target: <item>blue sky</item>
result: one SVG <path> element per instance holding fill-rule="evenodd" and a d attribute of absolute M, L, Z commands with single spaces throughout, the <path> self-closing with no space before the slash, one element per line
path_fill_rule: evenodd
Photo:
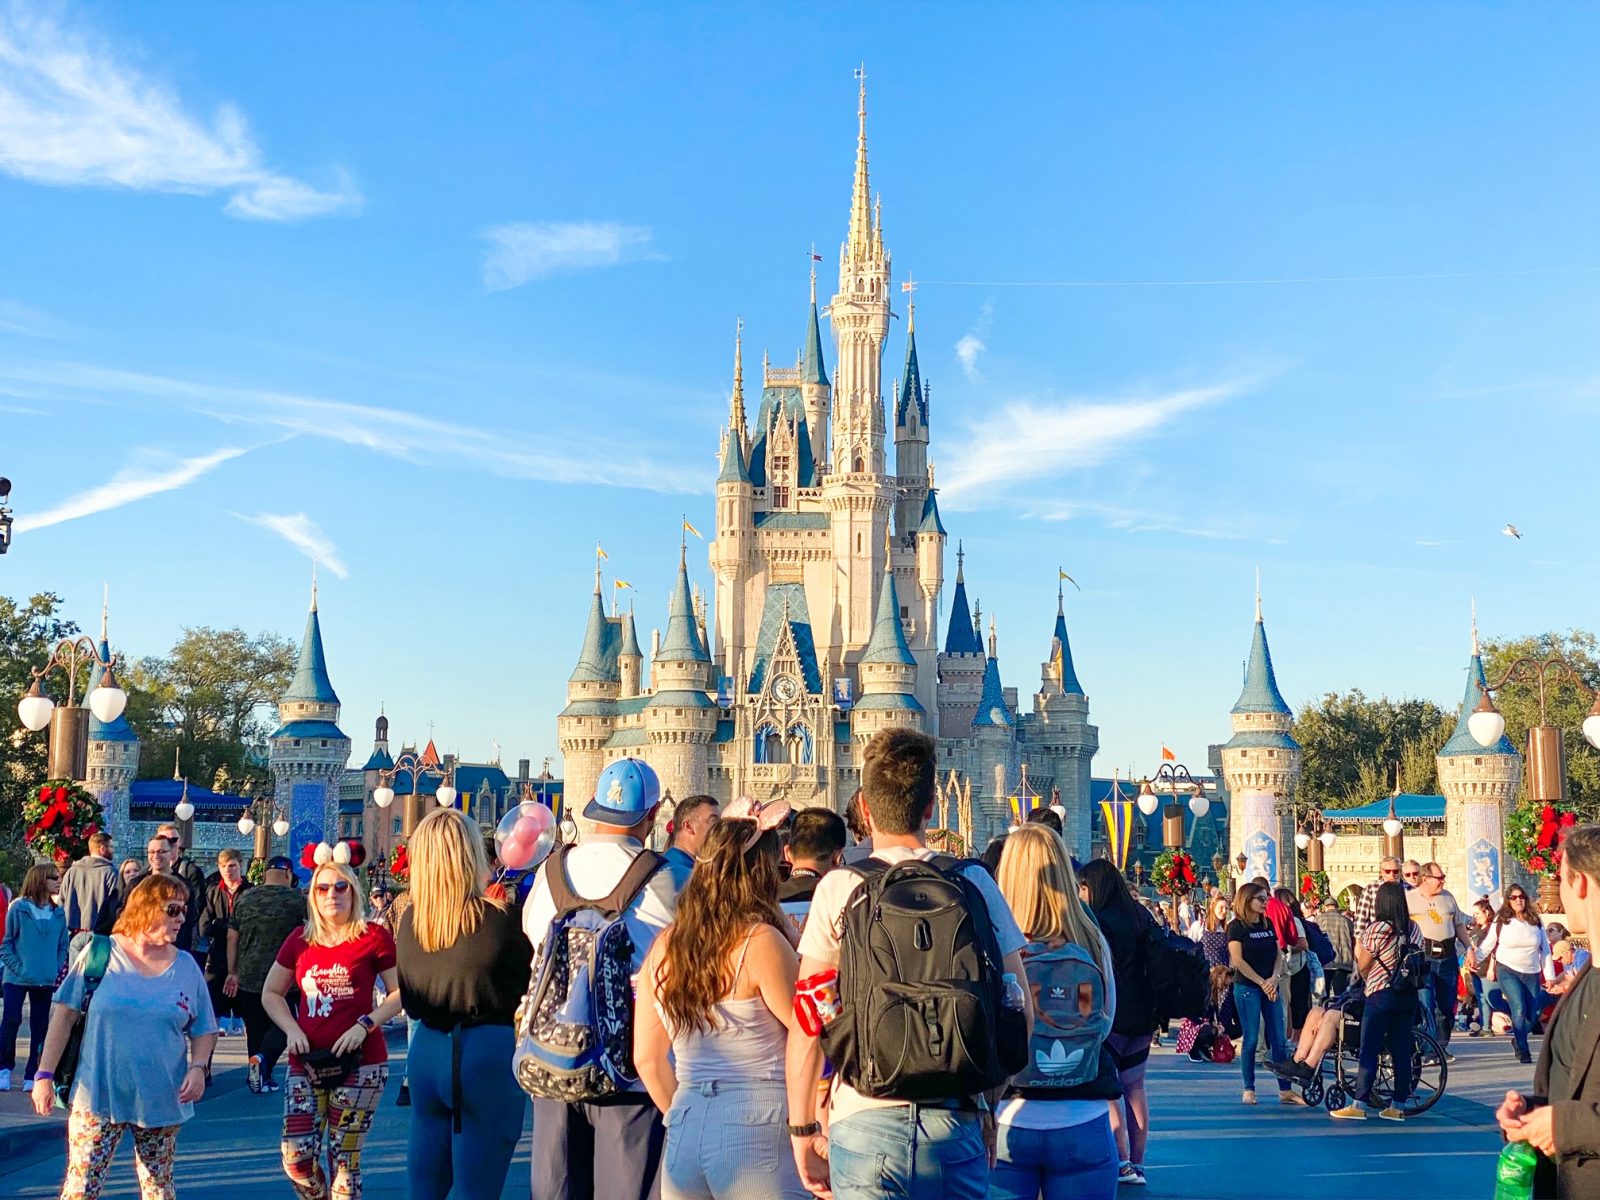
<path fill-rule="evenodd" d="M 582 631 L 597 539 L 635 590 L 642 630 L 664 623 L 681 512 L 706 529 L 738 316 L 750 356 L 789 362 L 803 335 L 808 247 L 818 245 L 827 297 L 847 221 L 858 61 L 868 64 L 871 162 L 897 278 L 919 278 L 917 326 L 946 524 L 966 544 L 969 587 L 998 621 L 1003 679 L 1028 691 L 1048 650 L 1057 563 L 1083 585 L 1067 597 L 1074 655 L 1103 739 L 1095 771 L 1152 767 L 1163 741 L 1194 766 L 1226 732 L 1249 634 L 1257 566 L 1281 685 L 1292 703 L 1346 687 L 1454 701 L 1461 689 L 1471 595 L 1488 636 L 1597 624 L 1592 461 L 1600 445 L 1600 238 L 1592 64 L 1600 12 L 1579 6 L 1376 5 L 994 6 L 976 23 L 969 6 L 129 6 L 0 4 L 0 472 L 13 479 L 19 534 L 0 571 L 6 593 L 58 590 L 86 626 L 109 580 L 115 641 L 132 654 L 164 650 L 187 624 L 300 632 L 315 553 L 329 661 L 359 751 L 383 703 L 400 738 L 427 737 L 468 757 L 556 754 L 554 723 Z M 905 353 L 898 326 L 885 362 L 892 379 Z"/>

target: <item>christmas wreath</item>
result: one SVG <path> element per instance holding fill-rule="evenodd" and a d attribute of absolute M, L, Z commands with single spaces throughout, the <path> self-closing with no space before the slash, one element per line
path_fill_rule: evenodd
<path fill-rule="evenodd" d="M 35 791 L 30 791 L 23 803 L 24 842 L 35 855 L 51 859 L 62 867 L 88 853 L 88 839 L 102 828 L 103 813 L 101 804 L 90 792 L 70 780 L 55 780 L 43 784 Z"/>
<path fill-rule="evenodd" d="M 409 860 L 406 846 L 402 844 L 396 847 L 392 853 L 389 863 L 389 874 L 392 878 L 404 881 L 409 877 Z"/>
<path fill-rule="evenodd" d="M 1300 887 L 1300 899 L 1303 905 L 1315 905 L 1320 907 L 1321 902 L 1329 896 L 1329 877 L 1326 871 L 1309 871 L 1303 875 Z"/>
<path fill-rule="evenodd" d="M 1525 802 L 1510 810 L 1504 826 L 1504 844 L 1507 854 L 1533 874 L 1553 877 L 1558 873 L 1563 841 L 1577 822 L 1576 813 L 1548 804 Z"/>
<path fill-rule="evenodd" d="M 1195 885 L 1197 878 L 1192 857 L 1182 851 L 1166 850 L 1156 859 L 1151 872 L 1151 880 L 1158 893 L 1171 896 L 1187 894 Z"/>

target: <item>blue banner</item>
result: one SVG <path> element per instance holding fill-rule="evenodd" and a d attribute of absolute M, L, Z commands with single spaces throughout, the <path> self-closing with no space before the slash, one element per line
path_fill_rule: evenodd
<path fill-rule="evenodd" d="M 305 782 L 294 784 L 290 793 L 289 814 L 290 827 L 289 840 L 289 854 L 296 864 L 296 874 L 301 883 L 309 883 L 311 870 L 300 866 L 300 854 L 307 842 L 314 845 L 325 840 L 325 784 Z"/>

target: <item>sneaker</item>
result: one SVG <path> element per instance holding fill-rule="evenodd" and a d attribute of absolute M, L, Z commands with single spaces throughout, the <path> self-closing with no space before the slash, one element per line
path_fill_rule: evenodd
<path fill-rule="evenodd" d="M 1382 1119 L 1397 1122 L 1403 1122 L 1405 1119 L 1405 1113 L 1392 1104 L 1382 1110 L 1377 1115 Z"/>
<path fill-rule="evenodd" d="M 1526 1050 L 1517 1051 L 1517 1058 L 1519 1063 L 1526 1065 L 1530 1065 L 1533 1061 L 1530 1052 Z"/>
<path fill-rule="evenodd" d="M 1147 1186 L 1147 1180 L 1144 1168 L 1141 1164 L 1133 1164 L 1132 1168 L 1135 1174 L 1136 1178 L 1130 1182 L 1137 1186 Z"/>
<path fill-rule="evenodd" d="M 1271 1061 L 1267 1065 L 1273 1073 L 1281 1077 L 1293 1077 L 1295 1073 L 1293 1060 Z"/>
<path fill-rule="evenodd" d="M 407 1107 L 411 1106 L 411 1100 L 408 1083 L 402 1082 L 398 1094 L 396 1103 L 397 1107 Z M 1125 1169 L 1127 1164 L 1123 1164 Z"/>
<path fill-rule="evenodd" d="M 266 1093 L 278 1093 L 281 1089 L 280 1085 L 273 1079 L 269 1077 L 263 1080 L 262 1085 L 262 1091 Z"/>
<path fill-rule="evenodd" d="M 31 1075 L 24 1078 L 23 1086 L 23 1090 L 31 1092 L 35 1083 L 35 1079 Z"/>
<path fill-rule="evenodd" d="M 249 1061 L 247 1080 L 247 1086 L 252 1094 L 261 1094 L 263 1087 L 260 1060 L 259 1056 L 252 1056 Z"/>
<path fill-rule="evenodd" d="M 1300 1094 L 1290 1090 L 1280 1090 L 1279 1095 L 1280 1103 L 1287 1105 L 1304 1107 L 1308 1106 L 1308 1102 Z"/>
<path fill-rule="evenodd" d="M 1329 1116 L 1335 1119 L 1354 1120 L 1365 1120 L 1368 1114 L 1367 1109 L 1358 1103 L 1352 1103 L 1344 1107 L 1330 1111 Z"/>
<path fill-rule="evenodd" d="M 1473 1029 L 1468 1031 L 1468 1036 L 1472 1038 L 1478 1038 L 1483 1036 L 1484 1031 L 1481 1029 Z"/>
<path fill-rule="evenodd" d="M 11 1069 L 0 1070 L 0 1091 L 7 1091 L 11 1090 Z"/>
<path fill-rule="evenodd" d="M 1318 1068 L 1307 1062 L 1295 1061 L 1291 1066 L 1292 1073 L 1295 1077 L 1309 1081 L 1318 1077 Z"/>
<path fill-rule="evenodd" d="M 1242 1094 L 1242 1103 L 1248 1105 L 1255 1105 L 1257 1101 L 1256 1093 L 1254 1089 L 1245 1089 Z"/>
<path fill-rule="evenodd" d="M 1456 1060 L 1456 1056 L 1447 1048 L 1442 1050 L 1443 1058 L 1446 1063 L 1454 1063 Z"/>
<path fill-rule="evenodd" d="M 1144 1186 L 1147 1182 L 1141 1170 L 1129 1162 L 1123 1162 L 1119 1168 L 1118 1183 L 1136 1186 Z"/>

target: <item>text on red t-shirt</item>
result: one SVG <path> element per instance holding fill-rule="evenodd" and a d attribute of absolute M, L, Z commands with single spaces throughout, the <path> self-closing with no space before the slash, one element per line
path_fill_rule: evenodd
<path fill-rule="evenodd" d="M 333 946 L 308 944 L 301 929 L 289 934 L 275 960 L 291 973 L 301 997 L 295 1016 L 313 1050 L 331 1050 L 338 1038 L 374 1007 L 374 985 L 381 972 L 396 967 L 395 944 L 387 928 L 369 923 L 362 936 Z M 379 1032 L 368 1036 L 362 1050 L 362 1066 L 387 1061 L 385 1038 Z"/>

